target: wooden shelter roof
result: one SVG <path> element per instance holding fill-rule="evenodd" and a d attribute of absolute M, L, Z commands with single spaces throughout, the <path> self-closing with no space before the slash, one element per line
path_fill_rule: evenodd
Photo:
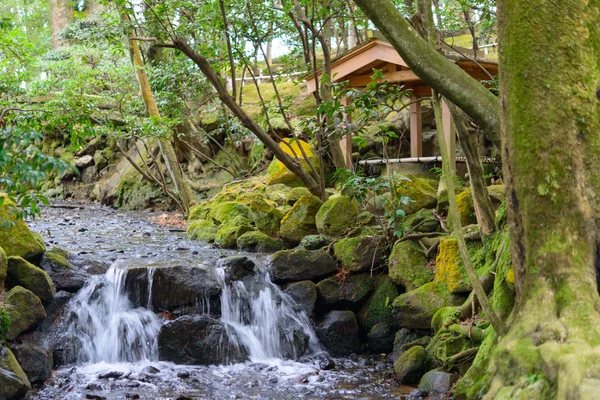
<path fill-rule="evenodd" d="M 382 70 L 385 81 L 401 84 L 413 90 L 416 95 L 429 95 L 431 89 L 411 70 L 398 53 L 389 43 L 377 38 L 371 39 L 336 58 L 332 62 L 332 76 L 334 81 L 339 82 L 348 80 L 350 87 L 364 87 L 370 83 L 373 69 Z M 445 45 L 443 52 L 446 57 L 454 62 L 475 79 L 482 80 L 490 80 L 489 76 L 483 69 L 493 76 L 498 74 L 498 63 L 492 60 L 479 58 L 475 60 L 464 56 L 467 52 L 473 50 L 451 48 Z M 310 94 L 316 90 L 315 75 L 311 74 L 306 77 L 307 90 Z M 316 74 L 321 77 L 321 69 Z"/>

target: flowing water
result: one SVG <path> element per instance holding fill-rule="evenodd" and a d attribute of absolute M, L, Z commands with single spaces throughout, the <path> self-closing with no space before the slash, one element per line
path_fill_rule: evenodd
<path fill-rule="evenodd" d="M 60 366 L 44 384 L 36 388 L 32 397 L 37 399 L 124 398 L 163 398 L 224 399 L 235 398 L 284 399 L 292 398 L 367 399 L 397 398 L 411 390 L 386 382 L 391 364 L 379 356 L 342 359 L 336 359 L 336 368 L 328 371 L 320 370 L 317 363 L 327 355 L 320 345 L 307 315 L 295 311 L 291 299 L 271 282 L 265 255 L 248 255 L 256 263 L 258 271 L 248 279 L 228 282 L 221 261 L 222 257 L 241 253 L 214 249 L 204 244 L 185 240 L 183 232 L 150 223 L 148 212 L 117 212 L 100 206 L 66 206 L 45 209 L 43 218 L 30 225 L 42 235 L 49 246 L 55 245 L 91 259 L 111 263 L 105 275 L 92 276 L 66 307 L 63 317 L 56 329 L 67 338 L 73 338 L 74 365 Z M 158 333 L 165 319 L 152 311 L 152 289 L 155 273 L 160 267 L 207 264 L 222 288 L 220 297 L 221 319 L 231 343 L 245 350 L 250 360 L 240 364 L 216 366 L 190 366 L 158 361 Z M 130 301 L 125 289 L 128 269 L 141 266 L 147 267 L 149 291 L 138 307 Z M 298 355 L 298 337 L 306 342 L 306 352 Z M 210 301 L 199 308 L 208 312 Z"/>

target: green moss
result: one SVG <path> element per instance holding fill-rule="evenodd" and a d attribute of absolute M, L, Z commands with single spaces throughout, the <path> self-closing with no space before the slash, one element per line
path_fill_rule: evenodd
<path fill-rule="evenodd" d="M 425 372 L 426 360 L 426 354 L 425 349 L 421 346 L 414 346 L 403 353 L 394 364 L 394 371 L 397 378 L 402 384 L 416 383 Z"/>
<path fill-rule="evenodd" d="M 406 196 L 412 200 L 412 201 L 402 207 L 406 214 L 411 214 L 422 209 L 431 209 L 436 207 L 437 201 L 436 191 L 432 185 L 431 181 L 425 178 L 421 178 L 412 176 L 407 176 L 408 180 L 405 180 L 398 176 L 398 180 L 401 184 L 397 191 L 398 195 Z"/>
<path fill-rule="evenodd" d="M 399 294 L 398 287 L 387 276 L 385 278 L 379 279 L 374 293 L 368 301 L 356 315 L 359 325 L 364 332 L 368 332 L 378 323 L 383 322 L 389 325 L 393 325 L 392 302 Z"/>
<path fill-rule="evenodd" d="M 188 226 L 187 232 L 187 236 L 189 239 L 210 242 L 214 242 L 216 235 L 218 229 L 216 225 L 212 220 L 200 219 L 194 219 Z"/>
<path fill-rule="evenodd" d="M 230 220 L 240 217 L 248 219 L 250 212 L 250 208 L 246 205 L 238 202 L 230 201 L 220 203 L 216 203 L 211 210 L 209 214 L 210 218 L 211 218 L 217 222 L 223 224 Z"/>
<path fill-rule="evenodd" d="M 299 247 L 308 250 L 318 250 L 323 248 L 327 246 L 331 243 L 331 239 L 330 239 L 323 235 L 307 235 L 300 241 Z"/>
<path fill-rule="evenodd" d="M 276 209 L 273 205 L 269 204 L 263 199 L 256 199 L 250 203 L 250 212 L 249 217 L 260 231 L 270 235 L 277 235 L 279 231 L 281 222 L 284 216 L 282 212 Z"/>
<path fill-rule="evenodd" d="M 280 236 L 284 239 L 292 243 L 299 243 L 303 237 L 309 234 L 316 233 L 315 217 L 323 202 L 318 198 L 308 194 L 307 196 L 303 196 L 296 202 L 292 208 L 283 218 L 280 225 Z"/>
<path fill-rule="evenodd" d="M 30 291 L 20 286 L 16 286 L 7 293 L 5 300 L 5 307 L 10 319 L 11 325 L 6 339 L 14 340 L 23 332 L 34 327 L 36 323 L 40 321 L 46 317 L 46 312 L 39 298 Z"/>
<path fill-rule="evenodd" d="M 369 271 L 380 266 L 382 262 L 382 258 L 386 252 L 387 244 L 383 236 L 367 235 L 362 236 L 345 238 L 335 242 L 333 246 L 335 257 L 340 261 L 343 268 L 348 271 L 353 272 Z"/>
<path fill-rule="evenodd" d="M 465 190 L 456 196 L 456 199 L 460 216 L 462 226 L 466 226 L 468 225 L 477 223 L 474 206 L 473 198 L 470 187 L 465 189 Z"/>
<path fill-rule="evenodd" d="M 7 347 L 0 346 L 0 370 L 8 371 L 3 373 L 4 376 L 8 375 L 8 377 L 13 379 L 2 379 L 2 387 L 0 387 L 0 395 L 3 398 L 20 398 L 25 397 L 27 390 L 31 388 L 29 380 L 19 364 L 12 351 Z"/>
<path fill-rule="evenodd" d="M 417 288 L 433 280 L 434 276 L 434 271 L 426 267 L 427 260 L 418 244 L 409 240 L 406 240 L 395 245 L 389 258 L 389 276 L 395 283 L 403 285 L 409 291 Z"/>
<path fill-rule="evenodd" d="M 236 216 L 235 218 L 229 219 L 223 224 L 219 226 L 215 239 L 215 244 L 223 248 L 233 249 L 237 247 L 237 241 L 240 236 L 247 232 L 254 230 L 249 219 L 245 218 L 242 216 Z"/>
<path fill-rule="evenodd" d="M 316 224 L 317 228 L 320 233 L 332 236 L 337 236 L 341 235 L 350 228 L 355 226 L 359 211 L 356 201 L 347 196 L 336 196 L 328 199 L 320 208 L 316 216 Z"/>
<path fill-rule="evenodd" d="M 466 370 L 469 367 L 466 365 L 454 365 L 450 359 L 451 357 L 456 355 L 463 351 L 476 346 L 477 345 L 460 333 L 445 331 L 436 335 L 426 349 L 428 360 L 428 365 L 438 368 L 450 369 L 454 367 Z"/>
<path fill-rule="evenodd" d="M 331 277 L 319 282 L 317 286 L 318 293 L 321 303 L 327 306 L 338 305 L 355 305 L 364 301 L 369 293 L 374 289 L 374 282 L 369 274 L 351 275 L 348 279 L 342 281 L 336 277 Z"/>
<path fill-rule="evenodd" d="M 285 195 L 285 199 L 287 204 L 293 206 L 300 198 L 301 197 L 307 195 L 311 195 L 310 191 L 305 187 L 295 187 L 288 191 Z"/>
<path fill-rule="evenodd" d="M 4 307 L 0 306 L 0 343 L 2 342 L 6 339 L 8 332 L 10 328 L 10 318 L 8 313 L 5 309 Z"/>
<path fill-rule="evenodd" d="M 271 237 L 262 232 L 256 231 L 251 231 L 243 234 L 237 239 L 237 247 L 242 250 L 246 251 L 265 252 L 272 253 L 283 249 L 284 247 L 282 242 Z"/>
<path fill-rule="evenodd" d="M 427 209 L 422 209 L 417 212 L 408 218 L 403 225 L 408 231 L 419 232 L 435 232 L 441 229 L 439 221 L 433 214 L 433 210 Z"/>
<path fill-rule="evenodd" d="M 142 177 L 135 169 L 131 169 L 124 174 L 120 181 L 116 192 L 115 207 L 127 210 L 141 210 L 149 208 L 156 205 L 165 206 L 169 201 L 162 189 L 157 184 L 149 182 Z"/>
<path fill-rule="evenodd" d="M 460 321 L 460 315 L 461 315 L 459 307 L 442 307 L 433 315 L 431 326 L 435 334 L 450 326 Z"/>
<path fill-rule="evenodd" d="M 30 263 L 18 256 L 11 256 L 8 260 L 8 277 L 7 282 L 10 287 L 21 286 L 29 290 L 43 301 L 48 301 L 52 299 L 56 292 L 56 289 L 49 275 L 45 271 Z"/>
<path fill-rule="evenodd" d="M 52 263 L 55 268 L 59 267 L 66 269 L 73 270 L 74 268 L 67 258 L 68 256 L 68 252 L 64 250 L 57 247 L 53 247 L 53 248 L 44 254 L 44 256 L 48 262 Z"/>
<path fill-rule="evenodd" d="M 46 250 L 45 245 L 39 242 L 22 219 L 16 219 L 14 211 L 15 204 L 4 194 L 0 194 L 4 199 L 2 206 L 0 206 L 0 222 L 4 221 L 8 221 L 12 223 L 11 227 L 7 229 L 0 227 L 0 243 L 7 256 L 20 256 L 29 261 L 37 261 Z"/>
<path fill-rule="evenodd" d="M 199 219 L 207 219 L 210 212 L 210 203 L 208 202 L 203 202 L 191 207 L 189 212 L 188 221 L 193 221 Z"/>
<path fill-rule="evenodd" d="M 465 375 L 458 383 L 455 388 L 453 393 L 457 398 L 478 399 L 482 398 L 487 393 L 489 386 L 489 379 L 487 371 L 489 363 L 489 359 L 497 335 L 492 331 L 484 340 L 480 346 L 476 356 L 471 366 Z"/>

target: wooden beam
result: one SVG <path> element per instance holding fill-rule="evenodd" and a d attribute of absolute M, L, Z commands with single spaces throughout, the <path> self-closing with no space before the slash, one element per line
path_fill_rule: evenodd
<path fill-rule="evenodd" d="M 415 82 L 420 81 L 420 78 L 410 70 L 403 70 L 401 71 L 397 71 L 390 73 L 384 73 L 383 80 L 389 82 L 396 83 Z M 371 78 L 372 74 L 368 75 L 354 76 L 349 76 L 349 83 L 350 87 L 362 87 L 366 86 L 371 82 Z"/>
<path fill-rule="evenodd" d="M 410 111 L 410 135 L 411 157 L 422 157 L 422 122 L 421 105 L 421 101 L 411 104 Z M 415 101 L 418 97 L 413 94 L 411 101 Z"/>

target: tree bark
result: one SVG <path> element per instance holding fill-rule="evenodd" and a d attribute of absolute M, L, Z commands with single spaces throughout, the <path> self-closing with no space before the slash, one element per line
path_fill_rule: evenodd
<path fill-rule="evenodd" d="M 50 0 L 52 36 L 52 41 L 54 49 L 58 49 L 64 45 L 64 41 L 60 39 L 59 35 L 64 28 L 72 21 L 74 8 L 73 10 L 68 1 L 64 0 Z"/>
<path fill-rule="evenodd" d="M 493 351 L 488 369 L 488 400 L 501 395 L 505 398 L 542 398 L 577 399 L 598 398 L 600 394 L 600 303 L 596 283 L 598 213 L 600 188 L 597 167 L 600 156 L 600 111 L 598 90 L 600 73 L 600 34 L 598 27 L 600 0 L 559 1 L 551 5 L 541 0 L 499 0 L 500 88 L 502 103 L 503 164 L 507 196 L 512 258 L 517 296 L 508 331 Z"/>
<path fill-rule="evenodd" d="M 357 4 L 391 43 L 414 73 L 426 83 L 463 110 L 484 130 L 494 145 L 500 148 L 500 104 L 497 97 L 492 94 L 488 89 L 476 80 L 472 78 L 458 66 L 436 51 L 435 47 L 430 44 L 415 31 L 396 8 L 390 0 L 354 0 Z"/>
<path fill-rule="evenodd" d="M 165 163 L 182 204 L 184 213 L 187 214 L 191 205 L 195 204 L 195 198 L 191 188 L 186 181 L 179 163 L 173 146 L 169 139 L 163 137 L 159 137 L 158 141 Z M 136 69 L 139 84 L 143 99 L 149 116 L 160 118 L 160 113 L 153 96 L 148 78 L 146 74 L 139 46 L 136 40 L 129 39 L 132 55 L 133 63 Z"/>
<path fill-rule="evenodd" d="M 466 162 L 469 175 L 469 179 L 474 205 L 475 212 L 480 232 L 484 236 L 489 236 L 495 231 L 495 216 L 485 180 L 483 167 L 479 153 L 478 139 L 476 134 L 470 132 L 463 112 L 453 104 L 448 102 L 448 106 L 453 118 L 460 143 L 465 154 Z"/>
<path fill-rule="evenodd" d="M 257 137 L 287 168 L 299 178 L 311 193 L 318 197 L 321 197 L 321 191 L 319 185 L 311 175 L 302 169 L 301 165 L 284 152 L 278 144 L 251 118 L 246 113 L 237 103 L 235 98 L 232 97 L 227 91 L 221 80 L 208 61 L 198 53 L 182 38 L 176 38 L 174 42 L 174 47 L 178 49 L 194 62 L 200 69 L 207 79 L 215 89 L 219 98 L 240 121 L 243 125 L 257 136 Z"/>

